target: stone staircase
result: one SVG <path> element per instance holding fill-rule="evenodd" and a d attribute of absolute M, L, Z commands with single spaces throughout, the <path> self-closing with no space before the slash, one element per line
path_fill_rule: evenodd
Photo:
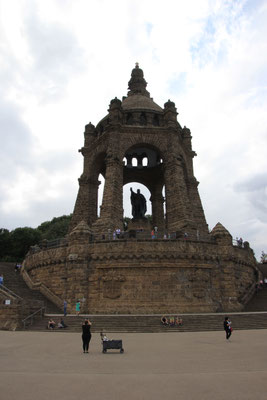
<path fill-rule="evenodd" d="M 246 312 L 259 311 L 267 311 L 267 288 L 264 284 L 263 288 L 259 289 L 259 290 L 254 296 L 251 300 L 246 306 L 244 311 Z"/>
<path fill-rule="evenodd" d="M 258 291 L 251 300 L 246 306 L 244 311 L 267 311 L 267 285 L 264 284 L 263 287 L 258 290 Z M 258 266 L 261 271 L 263 276 L 263 279 L 267 277 L 267 264 L 263 264 Z"/>
<path fill-rule="evenodd" d="M 185 314 L 179 315 L 183 320 L 183 325 L 171 327 L 162 325 L 160 321 L 161 315 L 83 315 L 77 316 L 73 315 L 69 315 L 64 318 L 64 322 L 69 327 L 65 329 L 55 329 L 54 332 L 81 332 L 81 326 L 85 318 L 89 318 L 92 324 L 91 332 L 98 332 L 102 331 L 110 333 L 118 333 L 122 332 L 135 333 L 153 333 L 162 332 L 167 333 L 172 332 L 221 331 L 223 328 L 223 323 L 225 314 L 220 313 L 214 314 Z M 231 313 L 227 314 L 230 318 L 234 330 L 247 329 L 267 329 L 267 312 L 248 313 Z M 52 318 L 57 324 L 63 314 L 46 314 L 42 320 L 36 321 L 34 325 L 28 328 L 30 331 L 46 331 L 49 318 Z"/>
<path fill-rule="evenodd" d="M 29 289 L 19 272 L 15 272 L 14 267 L 16 263 L 6 263 L 0 262 L 0 274 L 3 274 L 4 280 L 4 286 L 6 287 L 20 297 L 25 301 L 33 304 L 35 303 L 45 307 L 47 313 L 60 313 L 59 308 L 50 301 L 38 291 L 33 290 Z"/>

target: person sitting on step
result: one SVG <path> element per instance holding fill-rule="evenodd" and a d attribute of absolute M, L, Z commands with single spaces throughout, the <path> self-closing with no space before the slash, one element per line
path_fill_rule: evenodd
<path fill-rule="evenodd" d="M 177 315 L 175 323 L 177 326 L 181 326 L 183 323 L 183 321 L 181 317 L 180 319 Z"/>
<path fill-rule="evenodd" d="M 48 324 L 48 329 L 52 330 L 55 329 L 56 325 L 56 323 L 51 319 L 49 319 Z"/>
<path fill-rule="evenodd" d="M 63 329 L 67 328 L 67 326 L 64 322 L 63 318 L 61 318 L 61 319 L 58 323 L 58 327 L 59 329 Z"/>
<path fill-rule="evenodd" d="M 161 319 L 161 323 L 165 326 L 169 325 L 168 324 L 168 320 L 166 316 L 162 316 Z"/>

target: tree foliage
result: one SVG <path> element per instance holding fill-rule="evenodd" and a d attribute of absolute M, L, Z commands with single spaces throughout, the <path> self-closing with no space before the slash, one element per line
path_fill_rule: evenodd
<path fill-rule="evenodd" d="M 63 237 L 67 234 L 72 214 L 54 218 L 50 221 L 44 222 L 36 228 L 24 227 L 20 227 L 10 231 L 0 227 L 0 261 L 22 261 L 27 253 L 30 247 L 41 242 L 44 239 L 50 240 Z"/>
<path fill-rule="evenodd" d="M 267 252 L 266 254 L 263 250 L 261 256 L 261 263 L 267 263 Z"/>
<path fill-rule="evenodd" d="M 43 222 L 42 224 L 38 226 L 37 231 L 38 229 L 42 236 L 42 239 L 52 240 L 53 239 L 64 237 L 67 233 L 72 214 L 68 215 L 69 216 L 63 215 L 64 216 L 54 218 L 50 221 Z"/>

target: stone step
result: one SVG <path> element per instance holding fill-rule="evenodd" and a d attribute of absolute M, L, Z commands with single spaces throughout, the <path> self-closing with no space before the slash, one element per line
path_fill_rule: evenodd
<path fill-rule="evenodd" d="M 56 313 L 61 312 L 57 306 L 50 301 L 38 291 L 32 290 L 27 286 L 19 272 L 15 272 L 14 265 L 15 267 L 15 263 L 0 263 L 0 274 L 3 274 L 4 280 L 4 285 L 10 290 L 20 297 L 24 300 L 32 303 L 37 302 L 42 302 L 45 307 L 47 312 Z"/>
<path fill-rule="evenodd" d="M 92 324 L 91 332 L 99 332 L 101 331 L 113 333 L 120 332 L 141 332 L 145 333 L 162 332 L 178 332 L 201 331 L 214 331 L 223 330 L 223 323 L 225 314 L 182 314 L 183 326 L 164 326 L 160 323 L 160 315 L 148 316 L 141 315 L 137 316 L 100 315 L 92 315 L 88 316 Z M 267 312 L 265 313 L 238 313 L 228 314 L 232 322 L 233 330 L 250 329 L 267 329 Z M 81 326 L 86 316 L 65 316 L 64 321 L 69 327 L 65 330 L 57 329 L 54 331 L 77 332 L 81 332 Z M 47 324 L 50 317 L 57 323 L 61 316 L 52 314 L 53 315 L 47 315 L 41 320 L 36 321 L 33 326 L 27 328 L 30 330 L 41 331 L 46 330 Z"/>
<path fill-rule="evenodd" d="M 246 306 L 244 311 L 266 311 L 267 309 L 267 288 L 264 284 L 263 288 L 258 291 L 251 300 Z"/>

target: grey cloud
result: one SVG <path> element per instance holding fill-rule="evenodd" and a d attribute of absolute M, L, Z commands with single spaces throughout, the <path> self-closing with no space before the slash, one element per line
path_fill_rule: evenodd
<path fill-rule="evenodd" d="M 240 192 L 251 192 L 260 191 L 265 188 L 267 188 L 267 175 L 266 173 L 263 173 L 255 175 L 254 176 L 242 182 L 236 183 L 234 186 L 235 191 Z"/>
<path fill-rule="evenodd" d="M 56 198 L 45 198 L 41 200 L 36 201 L 31 204 L 30 221 L 33 227 L 45 221 L 52 219 L 52 218 L 66 214 L 66 215 L 72 213 L 74 206 L 77 193 L 78 189 L 78 185 L 71 183 L 68 185 L 66 184 L 63 189 L 63 192 Z"/>
<path fill-rule="evenodd" d="M 258 218 L 260 222 L 267 223 L 267 174 L 261 173 L 255 175 L 249 179 L 242 182 L 236 183 L 234 186 L 234 190 L 237 192 L 242 193 L 246 196 L 248 201 L 251 205 L 255 211 L 255 218 Z"/>
<path fill-rule="evenodd" d="M 22 165 L 26 166 L 29 165 L 30 153 L 31 153 L 30 149 L 34 141 L 30 131 L 27 126 L 20 117 L 20 114 L 18 108 L 12 104 L 0 99 L 0 116 L 1 136 L 0 159 L 1 175 L 4 180 L 8 177 L 12 179 L 15 175 L 18 168 Z"/>
<path fill-rule="evenodd" d="M 56 171 L 63 174 L 67 170 L 73 170 L 74 166 L 75 165 L 80 162 L 79 172 L 80 170 L 82 173 L 82 158 L 76 154 L 74 149 L 73 151 L 69 150 L 50 152 L 45 152 L 35 160 L 35 164 L 43 168 L 48 172 Z"/>
<path fill-rule="evenodd" d="M 83 163 L 79 154 L 74 151 L 44 151 L 40 154 L 35 154 L 33 150 L 35 146 L 35 140 L 29 128 L 23 121 L 20 115 L 21 111 L 18 107 L 0 98 L 0 124 L 1 128 L 0 165 L 0 222 L 1 226 L 10 229 L 20 226 L 33 226 L 46 219 L 48 219 L 47 214 L 52 217 L 66 213 L 70 213 L 73 209 L 76 193 L 77 195 L 77 179 L 82 168 L 82 164 L 78 167 L 77 162 Z M 13 210 L 12 213 L 7 211 L 3 212 L 3 207 L 10 199 L 10 190 L 20 184 L 21 172 L 25 172 L 33 176 L 42 177 L 39 181 L 34 191 L 27 194 L 28 200 L 27 208 L 24 212 Z M 45 194 L 47 189 L 53 181 L 51 177 L 55 175 L 62 176 L 62 181 L 57 188 L 58 197 L 49 198 L 49 195 Z M 73 171 L 77 167 L 77 176 L 72 177 Z"/>
<path fill-rule="evenodd" d="M 30 87 L 39 89 L 43 96 L 42 101 L 53 98 L 58 98 L 64 94 L 64 87 L 75 73 L 81 73 L 86 67 L 86 62 L 84 58 L 84 54 L 78 43 L 76 38 L 69 29 L 54 23 L 50 23 L 42 21 L 35 9 L 31 9 L 25 19 L 25 26 L 24 34 L 27 41 L 33 62 L 33 68 L 29 72 Z"/>
<path fill-rule="evenodd" d="M 13 212 L 9 214 L 0 211 L 0 228 L 3 227 L 7 229 L 12 230 L 18 227 L 22 227 L 27 226 L 35 228 L 43 222 L 51 219 L 65 214 L 67 215 L 73 212 L 74 205 L 77 192 L 77 189 L 74 184 L 73 187 L 66 186 L 63 195 L 62 195 L 56 199 L 54 198 L 45 198 L 41 201 L 37 200 L 33 201 L 28 205 L 28 209 L 23 213 L 19 212 Z"/>

